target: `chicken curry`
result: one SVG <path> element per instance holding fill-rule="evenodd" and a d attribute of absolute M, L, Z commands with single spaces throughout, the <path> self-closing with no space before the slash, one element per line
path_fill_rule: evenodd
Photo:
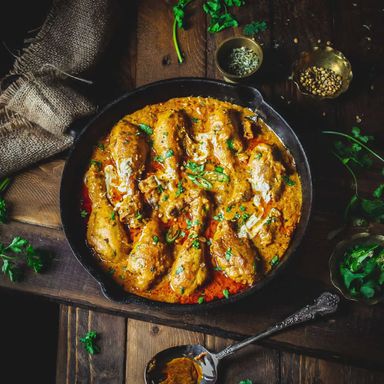
<path fill-rule="evenodd" d="M 87 241 L 102 265 L 126 291 L 157 301 L 179 303 L 202 303 L 229 296 L 248 288 L 264 277 L 281 259 L 289 245 L 300 216 L 302 200 L 301 184 L 293 158 L 276 135 L 254 111 L 240 106 L 210 98 L 186 97 L 173 99 L 163 103 L 147 106 L 121 119 L 95 148 L 85 179 L 83 208 L 87 210 Z"/>

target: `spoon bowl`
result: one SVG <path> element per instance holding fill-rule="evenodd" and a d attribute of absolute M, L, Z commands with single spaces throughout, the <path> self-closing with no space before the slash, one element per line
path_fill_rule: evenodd
<path fill-rule="evenodd" d="M 150 360 L 146 366 L 144 375 L 146 384 L 158 384 L 164 379 L 163 368 L 165 367 L 166 363 L 176 358 L 184 357 L 192 359 L 202 367 L 202 378 L 198 384 L 212 384 L 217 382 L 217 366 L 219 361 L 215 355 L 202 346 L 196 344 L 194 345 L 184 345 L 172 347 L 161 351 Z"/>
<path fill-rule="evenodd" d="M 307 305 L 284 320 L 275 324 L 275 325 L 256 335 L 248 338 L 238 343 L 229 346 L 217 353 L 213 353 L 209 351 L 201 345 L 185 345 L 172 347 L 164 350 L 155 355 L 147 364 L 144 374 L 145 384 L 159 384 L 165 380 L 164 373 L 164 369 L 167 363 L 176 358 L 188 358 L 192 359 L 202 367 L 202 378 L 197 384 L 213 384 L 217 382 L 218 370 L 219 361 L 228 356 L 254 342 L 276 333 L 292 326 L 312 320 L 318 316 L 323 316 L 334 313 L 337 309 L 339 301 L 339 296 L 328 292 L 325 292 L 317 298 L 312 305 Z"/>

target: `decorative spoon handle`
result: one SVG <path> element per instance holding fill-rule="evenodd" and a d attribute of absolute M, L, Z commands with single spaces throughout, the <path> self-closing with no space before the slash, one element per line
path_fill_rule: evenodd
<path fill-rule="evenodd" d="M 218 360 L 230 355 L 248 345 L 256 341 L 276 333 L 290 327 L 313 319 L 317 316 L 323 316 L 336 312 L 340 299 L 338 295 L 328 292 L 324 292 L 315 300 L 314 304 L 306 306 L 280 322 L 255 336 L 248 338 L 243 341 L 233 345 L 229 346 L 215 355 Z"/>

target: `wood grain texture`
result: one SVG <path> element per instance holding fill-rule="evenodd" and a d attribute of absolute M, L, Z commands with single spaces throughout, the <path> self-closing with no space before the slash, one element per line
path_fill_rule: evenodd
<path fill-rule="evenodd" d="M 322 291 L 328 287 L 323 282 L 298 275 L 293 265 L 282 277 L 261 292 L 232 305 L 207 312 L 187 313 L 182 316 L 159 309 L 144 307 L 133 303 L 125 305 L 109 301 L 101 294 L 98 284 L 89 276 L 75 259 L 65 242 L 63 233 L 57 230 L 18 223 L 12 223 L 4 227 L 0 235 L 0 241 L 7 242 L 15 233 L 30 240 L 35 246 L 52 252 L 55 258 L 52 268 L 45 274 L 28 273 L 26 281 L 15 285 L 0 275 L 0 287 L 22 291 L 48 297 L 58 301 L 117 314 L 122 314 L 134 318 L 236 339 L 256 333 L 266 328 L 272 323 L 280 320 L 310 302 Z M 299 351 L 316 356 L 342 361 L 348 361 L 361 365 L 382 368 L 384 353 L 381 341 L 384 337 L 382 323 L 384 307 L 380 306 L 368 307 L 352 303 L 344 303 L 337 314 L 328 319 L 319 320 L 302 328 L 295 328 L 265 341 L 262 345 L 293 351 Z"/>
<path fill-rule="evenodd" d="M 86 310 L 64 305 L 60 305 L 60 322 L 57 359 L 56 384 L 67 384 L 71 383 L 82 384 L 100 384 L 104 383 L 113 384 L 119 384 L 124 383 L 125 369 L 126 320 L 122 317 Z M 86 352 L 83 345 L 79 340 L 90 330 L 96 331 L 98 335 L 97 344 L 100 348 L 100 354 L 91 355 Z"/>
<path fill-rule="evenodd" d="M 251 345 L 233 355 L 226 358 L 219 364 L 219 373 L 218 382 L 225 384 L 236 384 L 243 380 L 249 379 L 254 383 L 278 383 L 280 363 L 279 358 L 279 352 L 275 350 L 265 348 L 255 345 Z M 222 338 L 216 336 L 205 335 L 205 347 L 212 352 L 218 352 L 236 341 Z"/>
<path fill-rule="evenodd" d="M 157 353 L 166 348 L 178 345 L 191 344 L 204 344 L 204 334 L 200 333 L 177 329 L 162 325 L 154 324 L 130 319 L 128 320 L 127 337 L 126 370 L 126 384 L 132 383 L 139 384 L 143 383 L 144 370 L 149 360 Z"/>
<path fill-rule="evenodd" d="M 185 30 L 178 30 L 178 36 L 181 49 L 184 53 L 185 61 L 179 65 L 172 41 L 172 25 L 173 21 L 172 8 L 164 1 L 140 0 L 138 4 L 137 35 L 137 53 L 136 76 L 136 85 L 138 86 L 162 79 L 184 76 L 204 76 L 206 55 L 205 48 L 205 17 L 201 10 L 201 6 L 200 1 L 191 3 L 188 7 L 188 13 Z"/>
<path fill-rule="evenodd" d="M 282 352 L 280 358 L 280 369 L 281 375 L 278 382 L 282 384 L 359 384 L 363 383 L 370 384 L 384 383 L 384 373 L 358 368 L 348 365 L 344 365 L 310 357 Z"/>

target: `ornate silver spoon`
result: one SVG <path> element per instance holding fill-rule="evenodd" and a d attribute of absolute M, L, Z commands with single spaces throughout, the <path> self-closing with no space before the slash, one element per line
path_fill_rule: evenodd
<path fill-rule="evenodd" d="M 293 326 L 302 323 L 312 320 L 317 316 L 323 316 L 336 312 L 340 299 L 338 295 L 328 292 L 324 292 L 315 300 L 314 304 L 306 306 L 285 319 L 257 335 L 248 338 L 238 343 L 232 345 L 217 353 L 213 353 L 209 351 L 201 345 L 187 345 L 172 347 L 164 350 L 155 355 L 148 363 L 145 369 L 144 376 L 146 384 L 157 384 L 164 380 L 163 369 L 166 363 L 176 358 L 183 357 L 187 357 L 193 359 L 201 365 L 203 377 L 198 384 L 216 384 L 219 362 L 224 358 L 254 342 Z"/>

